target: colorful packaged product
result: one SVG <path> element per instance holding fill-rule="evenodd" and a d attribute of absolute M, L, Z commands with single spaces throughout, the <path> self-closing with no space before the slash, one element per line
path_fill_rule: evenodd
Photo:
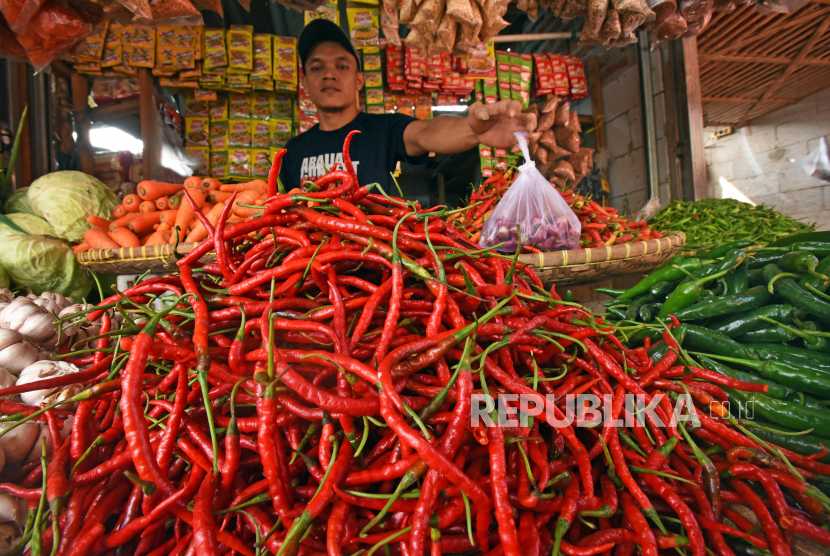
<path fill-rule="evenodd" d="M 570 98 L 574 100 L 588 97 L 588 86 L 583 64 L 580 58 L 573 55 L 569 55 L 564 58 L 570 84 Z"/>
<path fill-rule="evenodd" d="M 350 36 L 354 44 L 357 48 L 361 48 L 365 46 L 377 46 L 379 43 L 379 17 L 377 9 L 358 7 L 347 8 L 347 14 Z"/>
<path fill-rule="evenodd" d="M 196 161 L 200 158 L 204 160 L 204 164 L 199 164 L 194 174 L 195 175 L 205 176 L 209 175 L 209 167 L 210 149 L 207 147 L 196 147 L 188 146 L 185 150 L 196 155 Z"/>
<path fill-rule="evenodd" d="M 269 124 L 271 135 L 271 147 L 283 148 L 292 136 L 292 124 L 291 120 L 285 119 L 270 119 Z"/>
<path fill-rule="evenodd" d="M 243 70 L 250 72 L 253 66 L 253 26 L 247 25 L 231 25 L 227 33 L 228 41 L 228 65 L 231 70 Z"/>
<path fill-rule="evenodd" d="M 558 96 L 567 97 L 570 93 L 570 86 L 567 68 L 564 56 L 555 54 L 549 54 L 553 74 L 554 86 L 553 93 Z"/>
<path fill-rule="evenodd" d="M 257 178 L 267 178 L 271 168 L 271 152 L 269 148 L 264 149 L 251 149 L 251 176 Z"/>
<path fill-rule="evenodd" d="M 270 95 L 266 92 L 258 92 L 254 93 L 251 93 L 251 118 L 257 120 L 268 120 L 270 117 L 271 108 L 270 103 Z"/>
<path fill-rule="evenodd" d="M 225 31 L 221 29 L 205 29 L 204 34 L 204 54 L 203 69 L 207 71 L 216 68 L 223 68 L 228 65 L 228 60 L 225 41 Z"/>
<path fill-rule="evenodd" d="M 228 144 L 232 147 L 251 147 L 251 121 L 249 120 L 229 119 L 229 137 Z"/>
<path fill-rule="evenodd" d="M 296 44 L 296 39 L 292 37 L 285 37 L 273 36 L 273 52 L 274 56 L 273 69 L 273 75 L 275 82 L 279 85 L 283 85 L 296 88 L 298 80 Z"/>
<path fill-rule="evenodd" d="M 186 146 L 209 146 L 208 136 L 209 124 L 209 119 L 206 117 L 185 117 Z"/>
<path fill-rule="evenodd" d="M 228 95 L 228 114 L 230 119 L 251 119 L 251 99 L 249 95 L 243 92 L 230 92 Z"/>
<path fill-rule="evenodd" d="M 251 177 L 251 149 L 230 149 L 229 154 L 229 173 L 230 177 Z"/>
<path fill-rule="evenodd" d="M 289 120 L 292 118 L 293 110 L 293 100 L 291 96 L 282 93 L 278 93 L 270 96 L 270 113 L 271 119 L 284 119 Z"/>
<path fill-rule="evenodd" d="M 210 152 L 209 166 L 211 176 L 217 179 L 227 179 L 229 176 L 229 154 L 227 150 L 212 150 Z"/>
<path fill-rule="evenodd" d="M 251 146 L 257 148 L 270 148 L 271 144 L 271 136 L 269 122 L 267 121 L 259 121 L 255 120 L 251 122 Z"/>
<path fill-rule="evenodd" d="M 211 149 L 218 150 L 224 150 L 228 148 L 229 144 L 229 124 L 228 120 L 218 120 L 210 122 L 209 131 L 209 140 Z"/>

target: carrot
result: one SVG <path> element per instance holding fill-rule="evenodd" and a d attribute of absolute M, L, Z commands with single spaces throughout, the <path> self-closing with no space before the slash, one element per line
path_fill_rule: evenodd
<path fill-rule="evenodd" d="M 143 201 L 140 205 L 140 212 L 144 214 L 157 211 L 154 201 Z"/>
<path fill-rule="evenodd" d="M 158 210 L 163 211 L 169 209 L 169 196 L 164 196 L 155 200 L 155 205 Z"/>
<path fill-rule="evenodd" d="M 110 233 L 111 238 L 122 247 L 136 247 L 140 245 L 139 239 L 133 232 L 126 228 L 118 228 Z"/>
<path fill-rule="evenodd" d="M 168 230 L 164 231 L 159 230 L 154 233 L 150 235 L 145 243 L 146 246 L 161 245 L 169 244 L 172 236 L 172 232 Z"/>
<path fill-rule="evenodd" d="M 76 254 L 80 252 L 90 250 L 90 246 L 86 242 L 82 242 L 72 248 L 74 253 Z"/>
<path fill-rule="evenodd" d="M 139 208 L 142 201 L 139 196 L 135 194 L 131 194 L 124 197 L 122 203 L 126 211 L 131 212 L 139 212 Z"/>
<path fill-rule="evenodd" d="M 111 222 L 109 226 L 109 230 L 111 231 L 117 228 L 126 226 L 129 221 L 141 214 L 139 213 L 128 212 L 126 215 Z"/>
<path fill-rule="evenodd" d="M 164 231 L 171 230 L 172 228 L 171 224 L 167 222 L 163 222 L 163 223 L 158 224 L 156 228 L 156 231 Z"/>
<path fill-rule="evenodd" d="M 215 203 L 206 201 L 202 206 L 201 208 L 201 212 L 205 215 L 209 213 L 211 209 L 215 206 Z"/>
<path fill-rule="evenodd" d="M 98 228 L 91 228 L 84 233 L 84 241 L 89 245 L 91 249 L 105 249 L 118 248 L 121 246 L 111 238 L 107 233 L 107 232 Z"/>
<path fill-rule="evenodd" d="M 217 179 L 213 178 L 204 178 L 202 181 L 202 186 L 208 190 L 206 191 L 211 191 L 218 190 L 222 184 Z"/>
<path fill-rule="evenodd" d="M 242 191 L 256 189 L 261 189 L 265 190 L 268 186 L 264 180 L 256 179 L 249 182 L 234 184 L 225 184 L 220 187 L 220 190 L 226 192 Z"/>
<path fill-rule="evenodd" d="M 180 195 L 169 196 L 168 204 L 170 209 L 178 209 L 181 205 L 183 199 L 184 198 Z"/>
<path fill-rule="evenodd" d="M 119 204 L 114 207 L 112 214 L 113 218 L 120 218 L 126 215 L 128 213 L 125 209 L 122 204 Z"/>
<path fill-rule="evenodd" d="M 132 219 L 127 224 L 127 228 L 128 228 L 137 235 L 141 235 L 143 233 L 152 229 L 153 225 L 159 223 L 161 215 L 157 210 L 156 212 L 148 213 L 139 215 Z"/>
<path fill-rule="evenodd" d="M 160 217 L 160 223 L 167 223 L 172 225 L 175 221 L 178 210 L 166 210 L 164 211 L 160 211 L 161 216 Z"/>
<path fill-rule="evenodd" d="M 87 220 L 91 225 L 95 226 L 104 230 L 108 230 L 111 223 L 110 221 L 93 215 L 88 215 Z"/>
<path fill-rule="evenodd" d="M 228 192 L 212 190 L 208 192 L 207 200 L 211 202 L 223 202 L 228 200 L 232 196 L 232 192 Z"/>
<path fill-rule="evenodd" d="M 207 237 L 208 233 L 202 223 L 198 222 L 192 232 L 187 237 L 185 241 L 189 243 L 201 241 Z M 217 203 L 206 216 L 210 223 L 215 226 L 226 203 Z"/>
<path fill-rule="evenodd" d="M 161 197 L 175 194 L 182 190 L 184 186 L 180 184 L 175 184 L 150 180 L 144 180 L 137 185 L 136 192 L 141 199 L 147 201 L 152 201 Z"/>
<path fill-rule="evenodd" d="M 184 190 L 191 191 L 192 189 L 199 188 L 206 190 L 206 187 L 202 187 L 202 178 L 196 176 L 192 176 L 184 179 Z"/>
<path fill-rule="evenodd" d="M 186 231 L 190 223 L 195 217 L 195 213 L 189 202 L 185 201 L 180 206 L 173 228 L 178 227 L 178 233 L 171 234 L 170 242 L 175 243 L 177 239 L 182 242 L 186 234 Z M 201 207 L 205 202 L 205 196 L 199 188 L 189 190 L 189 193 L 195 202 L 197 207 Z"/>

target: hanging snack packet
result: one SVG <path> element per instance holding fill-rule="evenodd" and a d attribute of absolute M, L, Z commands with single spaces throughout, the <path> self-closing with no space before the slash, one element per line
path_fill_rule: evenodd
<path fill-rule="evenodd" d="M 526 162 L 520 166 L 517 177 L 484 225 L 479 242 L 482 247 L 491 247 L 500 251 L 515 252 L 519 245 L 519 233 L 521 233 L 521 245 L 533 247 L 542 251 L 570 250 L 578 248 L 581 229 L 581 225 L 577 217 L 555 188 L 544 178 L 530 158 L 527 145 L 526 133 L 515 133 Z"/>

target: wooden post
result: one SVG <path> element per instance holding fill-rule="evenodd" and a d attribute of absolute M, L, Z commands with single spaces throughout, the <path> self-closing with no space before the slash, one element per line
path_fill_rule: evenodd
<path fill-rule="evenodd" d="M 29 186 L 32 179 L 30 132 L 30 123 L 33 110 L 41 109 L 41 107 L 30 107 L 27 116 L 20 133 L 20 143 L 18 159 L 20 172 L 18 175 L 19 180 L 16 184 L 18 188 Z M 24 109 L 28 103 L 28 78 L 30 71 L 27 62 L 19 62 L 17 65 L 17 85 L 18 111 L 15 115 L 16 119 L 15 123 L 12 129 L 16 131 L 18 125 Z"/>
<path fill-rule="evenodd" d="M 161 179 L 161 146 L 157 131 L 158 127 L 158 116 L 154 93 L 154 78 L 150 70 L 146 68 L 139 68 L 139 105 L 141 136 L 144 145 L 143 152 L 143 169 L 144 179 Z"/>
<path fill-rule="evenodd" d="M 595 128 L 596 149 L 600 152 L 606 150 L 606 136 L 601 71 L 598 57 L 592 57 L 588 59 L 588 85 L 591 102 L 593 120 L 593 124 Z"/>
<path fill-rule="evenodd" d="M 81 171 L 92 176 L 94 172 L 94 161 L 89 140 L 90 121 L 89 120 L 88 107 L 89 85 L 87 76 L 73 71 L 71 75 L 72 99 L 76 120 L 79 124 L 77 143 L 77 147 L 80 157 L 80 161 Z"/>
<path fill-rule="evenodd" d="M 445 179 L 443 173 L 437 173 L 438 189 L 438 205 L 446 205 L 446 198 Z"/>
<path fill-rule="evenodd" d="M 689 133 L 692 161 L 692 172 L 694 185 L 695 201 L 709 196 L 709 190 L 707 180 L 704 146 L 704 132 L 702 100 L 699 65 L 696 38 L 683 38 L 683 53 L 689 120 Z"/>

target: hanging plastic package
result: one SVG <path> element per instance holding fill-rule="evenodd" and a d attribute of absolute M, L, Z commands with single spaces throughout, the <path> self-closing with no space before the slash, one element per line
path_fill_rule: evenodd
<path fill-rule="evenodd" d="M 818 147 L 803 160 L 802 165 L 808 176 L 817 178 L 825 182 L 830 183 L 830 153 L 828 153 L 828 146 L 824 137 L 821 136 Z"/>
<path fill-rule="evenodd" d="M 529 246 L 544 252 L 549 251 L 578 249 L 581 230 L 581 225 L 577 217 L 553 185 L 542 176 L 529 156 L 526 133 L 515 133 L 526 162 L 519 167 L 519 172 L 517 177 L 484 225 L 479 243 L 483 247 L 491 247 L 499 251 L 515 252 L 519 244 L 519 235 L 523 247 Z"/>

